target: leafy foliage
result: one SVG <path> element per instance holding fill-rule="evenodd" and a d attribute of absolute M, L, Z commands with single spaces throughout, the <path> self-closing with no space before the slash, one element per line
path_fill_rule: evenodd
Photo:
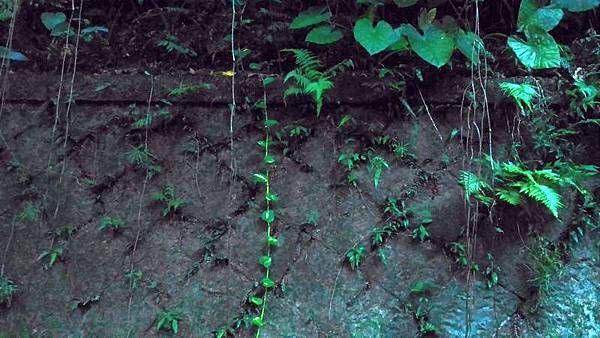
<path fill-rule="evenodd" d="M 174 213 L 178 211 L 186 205 L 185 199 L 177 198 L 175 188 L 173 185 L 168 184 L 160 191 L 153 193 L 152 198 L 155 201 L 161 202 L 165 205 L 162 211 L 162 216 L 165 217 L 172 213 Z"/>
<path fill-rule="evenodd" d="M 527 41 L 512 36 L 508 38 L 508 45 L 513 51 L 521 63 L 527 67 L 533 69 L 543 69 L 560 67 L 561 63 L 561 59 L 559 46 L 550 34 L 539 29 L 529 29 L 525 31 Z"/>
<path fill-rule="evenodd" d="M 333 87 L 333 83 L 331 80 L 338 72 L 342 72 L 349 68 L 353 68 L 353 64 L 351 60 L 346 60 L 335 66 L 323 71 L 323 66 L 320 60 L 314 54 L 307 50 L 301 49 L 283 49 L 285 51 L 293 54 L 295 58 L 296 68 L 288 73 L 284 78 L 284 82 L 291 80 L 295 81 L 295 85 L 288 87 L 284 93 L 284 97 L 299 95 L 310 95 L 315 102 L 316 115 L 319 116 L 323 105 L 323 96 L 325 92 Z"/>
<path fill-rule="evenodd" d="M 582 178 L 597 174 L 597 168 L 593 166 L 579 166 L 556 161 L 552 166 L 541 169 L 526 169 L 522 163 L 506 162 L 494 162 L 493 180 L 494 178 L 494 186 L 472 172 L 464 171 L 460 173 L 459 183 L 465 190 L 465 197 L 473 196 L 488 206 L 497 198 L 501 201 L 516 206 L 522 204 L 524 198 L 528 198 L 544 206 L 554 217 L 558 218 L 559 210 L 563 207 L 562 196 L 558 189 L 565 186 L 570 186 L 580 191 L 584 191 L 580 184 Z M 489 164 L 489 158 L 484 162 Z"/>
<path fill-rule="evenodd" d="M 412 25 L 407 25 L 405 31 L 412 50 L 424 60 L 433 65 L 439 68 L 447 64 L 451 58 L 456 45 L 455 40 L 439 27 L 431 24 L 428 24 L 423 26 L 423 34 L 420 34 Z"/>
<path fill-rule="evenodd" d="M 155 174 L 160 173 L 162 169 L 160 165 L 157 164 L 157 160 L 155 156 L 151 153 L 147 146 L 142 144 L 137 146 L 132 146 L 128 153 L 126 154 L 127 160 L 130 164 L 136 167 L 145 169 L 147 174 L 151 179 Z M 149 122 L 147 116 L 143 122 L 145 124 Z"/>
<path fill-rule="evenodd" d="M 392 28 L 390 24 L 383 20 L 380 21 L 374 26 L 369 18 L 363 18 L 356 21 L 353 29 L 354 37 L 359 44 L 365 48 L 370 55 L 374 55 L 386 49 L 400 38 L 399 33 Z"/>
<path fill-rule="evenodd" d="M 465 199 L 469 200 L 471 196 L 477 196 L 480 200 L 484 193 L 484 190 L 490 188 L 489 184 L 481 179 L 475 174 L 471 172 L 467 171 L 461 171 L 458 179 L 458 183 L 464 188 Z"/>
<path fill-rule="evenodd" d="M 9 305 L 10 305 L 11 300 L 14 295 L 18 290 L 18 286 L 12 281 L 4 276 L 0 276 L 0 305 L 4 304 Z"/>
<path fill-rule="evenodd" d="M 533 277 L 530 281 L 543 293 L 550 289 L 550 283 L 556 278 L 560 276 L 562 272 L 563 264 L 561 257 L 562 255 L 558 247 L 557 247 L 543 238 L 538 238 L 529 253 L 529 264 Z"/>
<path fill-rule="evenodd" d="M 387 161 L 382 157 L 371 152 L 369 152 L 367 158 L 368 156 L 368 165 L 367 167 L 369 172 L 373 173 L 373 181 L 375 188 L 378 188 L 380 180 L 382 174 L 384 169 L 389 169 L 390 167 Z"/>
<path fill-rule="evenodd" d="M 326 7 L 322 7 L 311 7 L 308 9 L 299 13 L 293 20 L 288 27 L 292 30 L 305 28 L 314 25 L 319 24 L 330 19 L 330 13 Z"/>
<path fill-rule="evenodd" d="M 358 269 L 358 268 L 362 262 L 363 258 L 366 253 L 366 248 L 361 245 L 359 246 L 351 249 L 346 252 L 346 259 L 350 265 L 353 271 L 354 270 Z"/>
<path fill-rule="evenodd" d="M 157 47 L 162 47 L 169 53 L 174 52 L 179 55 L 189 56 L 194 57 L 198 54 L 192 49 L 188 47 L 182 46 L 178 41 L 177 37 L 173 35 L 169 34 L 163 39 L 157 43 Z"/>
<path fill-rule="evenodd" d="M 64 250 L 62 246 L 54 246 L 49 249 L 45 250 L 38 256 L 37 260 L 41 260 L 47 258 L 48 260 L 47 268 L 51 268 L 59 259 L 61 259 Z"/>
<path fill-rule="evenodd" d="M 161 311 L 158 317 L 157 328 L 157 332 L 163 329 L 172 331 L 173 333 L 177 334 L 179 330 L 179 323 L 182 319 L 181 313 L 177 311 L 169 309 L 166 309 Z"/>
<path fill-rule="evenodd" d="M 524 114 L 525 114 L 533 109 L 533 100 L 540 95 L 534 86 L 526 83 L 517 84 L 508 82 L 501 82 L 499 85 L 500 89 L 508 96 L 512 97 L 518 106 Z"/>
<path fill-rule="evenodd" d="M 100 222 L 99 230 L 102 231 L 106 231 L 111 230 L 109 231 L 117 232 L 126 227 L 126 222 L 119 218 L 115 218 L 108 216 L 103 216 Z"/>

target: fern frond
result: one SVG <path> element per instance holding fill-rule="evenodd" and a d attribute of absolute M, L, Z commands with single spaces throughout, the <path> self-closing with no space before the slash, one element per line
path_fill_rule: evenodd
<path fill-rule="evenodd" d="M 290 96 L 296 96 L 304 94 L 304 92 L 301 88 L 294 86 L 289 86 L 285 91 L 283 97 L 286 98 Z"/>
<path fill-rule="evenodd" d="M 504 176 L 525 175 L 528 173 L 528 170 L 523 169 L 519 164 L 516 164 L 510 161 L 508 161 L 501 164 L 502 174 Z"/>
<path fill-rule="evenodd" d="M 463 188 L 465 193 L 465 197 L 467 200 L 473 195 L 482 194 L 483 190 L 488 188 L 490 186 L 478 176 L 470 171 L 462 171 L 459 175 L 458 182 Z"/>
<path fill-rule="evenodd" d="M 307 78 L 311 80 L 315 81 L 319 79 L 324 77 L 323 73 L 322 72 L 315 69 L 306 69 L 305 72 Z"/>
<path fill-rule="evenodd" d="M 550 169 L 545 169 L 541 170 L 537 170 L 533 172 L 534 176 L 540 179 L 544 179 L 550 182 L 558 184 L 561 181 L 562 177 L 557 173 Z"/>
<path fill-rule="evenodd" d="M 535 87 L 529 84 L 524 83 L 518 84 L 507 82 L 501 82 L 499 85 L 500 89 L 508 96 L 512 97 L 515 102 L 523 112 L 525 107 L 532 111 L 533 99 L 539 95 Z"/>
<path fill-rule="evenodd" d="M 291 79 L 298 81 L 296 80 L 300 77 L 303 77 L 303 75 L 299 73 L 297 69 L 295 69 L 287 73 L 283 80 L 284 83 Z"/>
<path fill-rule="evenodd" d="M 333 77 L 337 75 L 339 73 L 347 71 L 349 69 L 354 69 L 354 64 L 352 60 L 351 59 L 347 59 L 343 61 L 326 70 L 323 74 L 326 77 Z"/>
<path fill-rule="evenodd" d="M 552 187 L 534 182 L 531 182 L 522 186 L 519 192 L 522 193 L 536 201 L 544 205 L 551 213 L 554 217 L 558 218 L 558 210 L 564 206 L 561 201 L 561 195 Z"/>
<path fill-rule="evenodd" d="M 303 49 L 283 49 L 284 52 L 288 52 L 292 53 L 295 59 L 296 65 L 298 69 L 305 73 L 309 70 L 314 69 L 318 69 L 322 67 L 322 63 L 314 54 L 307 50 Z"/>
<path fill-rule="evenodd" d="M 504 189 L 497 189 L 496 196 L 501 200 L 509 204 L 516 206 L 521 204 L 521 196 L 518 192 L 510 190 Z"/>

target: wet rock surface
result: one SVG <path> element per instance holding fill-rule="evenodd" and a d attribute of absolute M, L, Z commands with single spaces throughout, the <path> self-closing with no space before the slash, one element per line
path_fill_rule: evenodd
<path fill-rule="evenodd" d="M 172 107 L 151 104 L 152 113 L 169 108 L 173 117 L 156 123 L 148 132 L 133 129 L 131 124 L 146 113 L 143 95 L 148 89 L 148 78 L 141 76 L 124 97 L 113 90 L 96 97 L 90 94 L 98 81 L 91 77 L 84 80 L 82 103 L 72 106 L 69 117 L 55 114 L 55 108 L 42 91 L 28 101 L 19 95 L 3 109 L 1 134 L 7 143 L 0 154 L 0 245 L 8 245 L 5 273 L 20 286 L 10 307 L 0 309 L 0 334 L 45 336 L 161 336 L 167 332 L 156 332 L 157 316 L 162 309 L 175 309 L 181 313 L 180 336 L 208 337 L 221 327 L 233 325 L 248 307 L 246 298 L 257 290 L 262 273 L 257 261 L 264 243 L 264 225 L 259 218 L 262 201 L 251 175 L 261 169 L 261 154 L 256 142 L 263 136 L 261 115 L 244 108 L 236 114 L 231 136 L 226 93 L 212 104 L 193 98 Z M 464 198 L 455 177 L 462 168 L 462 144 L 445 138 L 461 121 L 455 99 L 438 100 L 430 108 L 444 140 L 440 140 L 427 115 L 411 118 L 368 103 L 340 104 L 318 118 L 304 105 L 277 105 L 271 114 L 284 126 L 303 126 L 311 130 L 307 136 L 293 140 L 288 136 L 274 148 L 278 163 L 272 173 L 273 188 L 280 196 L 275 230 L 282 242 L 273 254 L 273 278 L 278 286 L 269 297 L 264 335 L 268 337 L 405 337 L 422 335 L 424 319 L 436 327 L 441 337 L 471 336 L 596 336 L 600 333 L 598 233 L 591 232 L 587 243 L 580 245 L 540 302 L 531 294 L 526 256 L 532 220 L 508 210 L 503 235 L 481 220 L 473 258 L 484 270 L 491 252 L 500 268 L 498 285 L 489 288 L 483 273 L 468 274 L 448 249 L 450 243 L 464 241 L 467 219 Z M 389 197 L 404 198 L 415 215 L 409 228 L 389 238 L 383 246 L 387 256 L 385 265 L 371 246 L 371 229 L 386 222 L 383 207 Z M 370 150 L 386 159 L 391 168 L 383 170 L 377 189 L 367 163 L 360 163 L 356 169 L 357 189 L 346 183 L 346 172 L 337 159 L 341 151 L 366 152 Z M 170 183 L 187 203 L 179 213 L 165 217 L 151 195 Z M 143 169 L 132 167 L 127 161 L 127 152 L 140 144 L 147 145 L 161 171 L 147 180 Z M 387 147 L 374 144 L 373 137 L 387 135 L 409 145 L 416 159 L 400 161 Z M 124 219 L 128 226 L 116 235 L 99 231 L 99 222 L 106 214 Z M 551 240 L 559 240 L 565 226 L 544 218 L 534 229 Z M 28 223 L 14 223 L 14 217 L 28 201 L 42 209 L 39 219 Z M 421 242 L 412 238 L 410 231 L 422 221 L 424 210 L 431 214 L 430 239 Z M 48 269 L 38 257 L 42 251 L 57 245 L 64 247 L 63 259 Z M 344 261 L 346 251 L 363 244 L 367 252 L 360 267 L 354 271 Z M 356 119 L 348 129 L 337 128 L 336 123 L 346 113 Z M 241 324 L 235 335 L 251 337 L 253 330 Z M 414 290 L 419 281 L 432 284 L 427 291 Z M 505 138 L 498 126 L 496 145 L 503 147 Z M 418 304 L 426 304 L 426 314 L 417 314 Z M 10 160 L 19 160 L 20 168 L 11 170 Z M 233 154 L 229 149 L 230 136 L 234 142 Z"/>

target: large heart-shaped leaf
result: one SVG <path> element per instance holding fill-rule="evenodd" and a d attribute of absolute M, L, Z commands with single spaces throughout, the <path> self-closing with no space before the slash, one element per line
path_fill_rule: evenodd
<path fill-rule="evenodd" d="M 354 26 L 353 33 L 356 40 L 359 44 L 365 48 L 370 55 L 374 55 L 384 50 L 397 41 L 399 37 L 396 31 L 384 20 L 379 21 L 374 28 L 369 18 L 363 18 L 358 20 L 357 20 Z"/>
<path fill-rule="evenodd" d="M 590 10 L 600 6 L 600 0 L 553 0 L 552 4 L 555 4 L 560 7 L 572 12 L 580 12 Z"/>
<path fill-rule="evenodd" d="M 551 35 L 546 32 L 540 31 L 535 32 L 526 31 L 527 38 L 526 42 L 518 38 L 512 37 L 512 36 L 508 38 L 508 45 L 514 52 L 521 63 L 527 67 L 533 69 L 543 69 L 559 67 L 561 62 L 559 46 Z"/>
<path fill-rule="evenodd" d="M 545 2 L 544 0 L 522 0 L 520 5 L 517 26 L 519 31 L 524 31 L 527 27 L 534 26 L 538 27 L 547 32 L 551 30 L 557 26 L 563 17 L 563 10 L 554 6 L 544 6 Z"/>
<path fill-rule="evenodd" d="M 434 25 L 430 25 L 426 26 L 422 35 L 411 25 L 407 25 L 406 34 L 412 50 L 424 60 L 433 65 L 439 68 L 448 63 L 455 48 L 455 44 L 454 39 L 438 27 Z"/>
<path fill-rule="evenodd" d="M 45 27 L 50 31 L 51 31 L 60 24 L 65 22 L 66 20 L 66 16 L 64 13 L 60 12 L 53 13 L 49 12 L 45 12 L 41 14 L 41 20 Z"/>
<path fill-rule="evenodd" d="M 323 22 L 328 20 L 330 16 L 330 13 L 327 9 L 327 7 L 312 7 L 298 14 L 290 24 L 289 27 L 291 29 L 299 29 L 303 28 Z"/>
<path fill-rule="evenodd" d="M 341 31 L 330 26 L 321 26 L 311 30 L 307 35 L 305 41 L 307 42 L 324 45 L 334 43 L 338 41 L 343 37 L 343 33 Z"/>
<path fill-rule="evenodd" d="M 23 54 L 19 52 L 11 50 L 5 47 L 0 46 L 0 58 L 7 59 L 15 61 L 28 61 L 28 58 Z"/>
<path fill-rule="evenodd" d="M 456 45 L 460 52 L 464 55 L 474 64 L 480 64 L 479 56 L 485 52 L 485 48 L 483 40 L 479 36 L 472 32 L 464 32 L 461 28 L 456 35 Z"/>

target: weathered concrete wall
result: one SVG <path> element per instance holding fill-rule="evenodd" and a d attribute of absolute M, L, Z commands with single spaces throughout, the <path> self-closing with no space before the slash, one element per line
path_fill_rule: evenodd
<path fill-rule="evenodd" d="M 229 150 L 229 79 L 216 72 L 192 76 L 161 75 L 154 78 L 154 87 L 149 76 L 132 74 L 77 75 L 75 85 L 76 100 L 67 119 L 63 105 L 58 116 L 51 100 L 57 93 L 58 77 L 30 74 L 11 74 L 6 106 L 0 118 L 2 136 L 6 140 L 0 154 L 0 245 L 9 244 L 5 273 L 21 287 L 10 308 L 0 310 L 0 333 L 10 335 L 69 336 L 157 336 L 156 319 L 160 309 L 169 308 L 182 312 L 181 336 L 207 337 L 220 327 L 230 325 L 247 310 L 246 297 L 256 291 L 262 273 L 257 260 L 263 248 L 264 226 L 259 219 L 262 198 L 250 178 L 261 169 L 261 153 L 255 142 L 263 137 L 261 115 L 244 104 L 246 96 L 253 103 L 264 95 L 257 76 L 239 74 L 239 110 L 234 119 L 234 151 Z M 283 244 L 273 253 L 273 275 L 279 286 L 269 300 L 265 336 L 399 337 L 419 335 L 419 326 L 413 312 L 419 299 L 409 291 L 417 281 L 427 281 L 435 285 L 428 295 L 430 307 L 429 320 L 439 328 L 441 336 L 460 336 L 465 334 L 465 296 L 473 298 L 471 333 L 475 336 L 490 336 L 497 332 L 512 333 L 512 327 L 528 294 L 525 246 L 517 232 L 506 226 L 506 238 L 494 233 L 491 226 L 481 222 L 475 260 L 485 268 L 485 255 L 490 251 L 501 266 L 499 286 L 488 290 L 481 275 L 467 288 L 466 273 L 446 252 L 451 241 L 464 241 L 465 217 L 464 201 L 455 177 L 463 165 L 465 151 L 461 142 L 446 137 L 461 125 L 460 104 L 469 79 L 443 79 L 422 90 L 444 141 L 440 141 L 417 96 L 408 98 L 418 115 L 415 119 L 395 111 L 396 101 L 376 86 L 365 90 L 362 75 L 351 74 L 339 79 L 323 114 L 318 119 L 303 97 L 284 107 L 281 97 L 281 83 L 274 84 L 267 93 L 272 118 L 279 120 L 281 127 L 300 125 L 310 129 L 309 136 L 298 138 L 284 137 L 285 143 L 273 146 L 279 163 L 273 169 L 272 184 L 282 201 L 276 205 L 276 231 Z M 384 266 L 370 249 L 359 271 L 352 271 L 343 263 L 345 251 L 362 242 L 369 248 L 371 228 L 385 222 L 382 205 L 388 197 L 404 198 L 411 209 L 431 211 L 433 222 L 429 227 L 433 239 L 422 243 L 411 238 L 409 229 L 387 241 L 388 264 Z M 365 152 L 369 147 L 388 161 L 392 168 L 383 172 L 378 190 L 365 163 L 355 171 L 359 179 L 358 190 L 347 185 L 343 166 L 336 161 L 342 150 Z M 134 146 L 146 143 L 163 170 L 150 179 L 127 163 L 125 154 Z M 162 218 L 161 208 L 150 196 L 166 184 L 173 184 L 187 203 L 180 214 Z M 372 138 L 385 135 L 413 146 L 416 161 L 399 161 L 384 147 L 373 146 Z M 153 91 L 152 113 L 167 108 L 174 118 L 156 122 L 148 132 L 133 129 L 130 124 L 144 115 L 151 87 Z M 178 84 L 212 83 L 216 88 L 173 100 L 173 107 L 159 103 Z M 112 236 L 97 230 L 101 218 L 107 214 L 125 219 L 129 227 L 120 235 Z M 65 246 L 64 260 L 47 271 L 36 257 L 53 244 Z M 43 210 L 39 221 L 22 224 L 12 220 L 27 200 L 39 204 Z M 501 154 L 509 139 L 503 131 L 504 120 L 495 121 L 494 143 Z M 124 275 L 132 266 L 144 274 L 134 289 Z M 346 129 L 336 128 L 340 117 L 347 114 L 355 119 Z M 490 83 L 489 100 L 500 107 L 503 101 Z M 564 225 L 548 223 L 549 235 L 559 234 Z M 54 234 L 68 225 L 75 230 L 70 236 Z M 317 224 L 308 224 L 307 214 L 319 213 Z M 252 330 L 244 327 L 235 334 L 250 337 Z M 22 166 L 9 170 L 10 159 L 16 159 Z M 110 82 L 110 86 L 99 92 L 95 87 Z M 235 159 L 235 171 L 230 170 L 231 156 Z"/>

